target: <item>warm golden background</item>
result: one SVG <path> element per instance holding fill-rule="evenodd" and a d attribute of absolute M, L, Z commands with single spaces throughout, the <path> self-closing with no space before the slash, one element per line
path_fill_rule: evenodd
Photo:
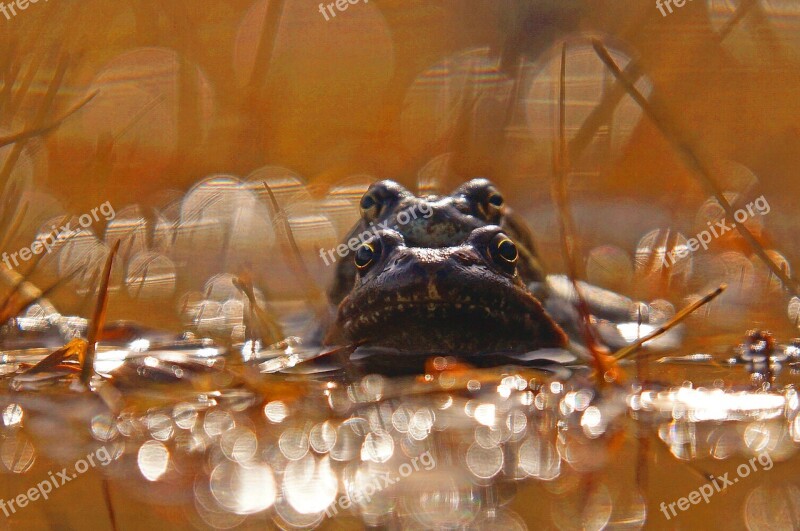
<path fill-rule="evenodd" d="M 36 185 L 57 194 L 78 210 L 109 199 L 114 203 L 145 202 L 167 187 L 185 191 L 201 178 L 215 172 L 245 175 L 266 164 L 277 164 L 298 172 L 320 190 L 358 173 L 397 178 L 409 184 L 434 154 L 455 149 L 461 157 L 453 170 L 459 178 L 487 172 L 507 188 L 525 189 L 524 168 L 502 169 L 512 147 L 496 138 L 491 150 L 482 142 L 419 146 L 413 137 L 430 132 L 402 126 L 411 86 L 428 70 L 465 50 L 484 47 L 504 60 L 504 71 L 511 76 L 519 59 L 537 59 L 558 37 L 575 30 L 612 35 L 625 43 L 628 52 L 640 58 L 659 100 L 683 128 L 718 157 L 736 160 L 754 171 L 768 191 L 784 191 L 798 156 L 797 42 L 780 38 L 797 37 L 791 2 L 765 2 L 781 8 L 768 31 L 749 16 L 722 42 L 717 30 L 726 20 L 711 21 L 705 2 L 695 0 L 664 18 L 650 1 L 615 1 L 382 2 L 358 3 L 327 23 L 311 1 L 121 2 L 91 1 L 36 3 L 3 24 L 3 76 L 29 86 L 26 100 L 6 106 L 5 125 L 25 123 L 35 115 L 50 79 L 63 68 L 63 84 L 53 107 L 59 109 L 96 88 L 102 93 L 92 110 L 47 139 L 48 173 L 36 176 Z M 634 196 L 647 192 L 650 199 L 685 197 L 694 185 L 665 143 L 646 122 L 639 125 L 621 163 L 592 183 L 596 190 Z M 492 116 L 495 125 L 502 125 L 503 116 Z M 444 83 L 444 79 L 429 76 L 428 81 Z"/>
<path fill-rule="evenodd" d="M 79 214 L 109 200 L 117 212 L 133 204 L 152 227 L 155 214 L 203 179 L 221 174 L 260 181 L 284 171 L 277 168 L 250 175 L 264 166 L 277 166 L 306 183 L 313 199 L 322 200 L 336 185 L 351 184 L 358 190 L 371 180 L 392 177 L 412 187 L 434 180 L 443 191 L 471 176 L 486 175 L 498 182 L 519 210 L 549 203 L 551 148 L 545 137 L 552 134 L 552 123 L 533 123 L 542 115 L 531 111 L 530 83 L 544 63 L 555 58 L 554 41 L 577 31 L 607 36 L 614 49 L 639 60 L 655 103 L 674 120 L 689 141 L 730 179 L 723 189 L 767 197 L 774 211 L 768 241 L 777 240 L 783 254 L 797 252 L 791 221 L 796 217 L 794 173 L 800 154 L 797 87 L 800 6 L 793 2 L 760 2 L 729 30 L 736 2 L 694 0 L 664 17 L 650 1 L 468 1 L 359 2 L 327 22 L 312 1 L 61 1 L 33 4 L 2 24 L 3 126 L 9 133 L 51 118 L 97 89 L 97 97 L 47 137 L 28 142 L 11 176 L 23 183 L 29 204 L 44 210 L 43 194 L 62 211 Z M 669 224 L 689 235 L 696 231 L 694 215 L 709 195 L 656 129 L 628 99 L 620 111 L 621 130 L 606 131 L 590 161 L 572 179 L 575 207 L 589 243 L 636 244 L 619 231 L 641 235 L 646 229 Z M 597 65 L 576 72 L 571 108 L 591 108 L 600 98 L 591 89 L 604 73 Z M 610 221 L 613 212 L 591 211 L 582 200 L 633 203 L 639 215 Z M 546 251 L 556 250 L 551 213 L 532 213 Z M 545 259 L 557 268 L 559 257 L 555 251 Z M 544 84 L 554 82 L 552 63 Z M 578 93 L 585 74 L 589 89 Z"/>
<path fill-rule="evenodd" d="M 66 214 L 79 215 L 109 201 L 118 215 L 112 224 L 102 221 L 37 264 L 34 280 L 47 287 L 81 267 L 87 269 L 59 289 L 54 300 L 63 314 L 89 315 L 98 270 L 112 242 L 124 239 L 112 286 L 109 314 L 161 328 L 224 332 L 239 340 L 244 304 L 226 274 L 251 273 L 270 304 L 308 292 L 275 241 L 283 228 L 260 183 L 270 183 L 305 254 L 303 259 L 320 287 L 331 275 L 316 253 L 335 244 L 358 214 L 357 199 L 371 181 L 392 177 L 413 189 L 445 191 L 478 174 L 492 178 L 533 227 L 548 267 L 562 270 L 555 212 L 550 197 L 559 42 L 567 37 L 567 124 L 572 135 L 613 81 L 578 34 L 600 36 L 623 67 L 633 57 L 646 76 L 638 85 L 680 133 L 680 141 L 702 156 L 736 205 L 764 195 L 771 213 L 750 221 L 757 238 L 788 271 L 800 252 L 797 169 L 800 165 L 800 3 L 796 0 L 692 0 L 663 17 L 652 0 L 361 0 L 327 22 L 311 0 L 41 0 L 9 19 L 0 14 L 0 125 L 2 135 L 45 126 L 97 90 L 97 95 L 56 129 L 0 150 L 2 187 L 24 215 L 6 250 L 20 249 Z M 659 238 L 674 242 L 676 231 L 690 238 L 719 214 L 707 190 L 650 120 L 626 97 L 574 168 L 569 185 L 587 279 L 648 301 L 662 297 L 677 307 L 723 280 L 733 284 L 716 314 L 738 336 L 755 323 L 790 334 L 800 311 L 738 236 L 733 233 L 693 256 L 693 272 L 686 265 L 652 275 L 647 255 L 659 254 Z M 655 462 L 647 506 L 654 527 L 663 527 L 656 502 L 674 500 L 701 482 L 660 446 L 649 453 Z M 533 528 L 538 519 L 564 523 L 580 509 L 559 505 L 557 488 L 532 482 L 520 488 L 513 507 Z M 130 500 L 118 507 L 120 521 L 146 524 L 165 519 L 184 529 L 196 524 L 177 509 Z M 698 508 L 683 520 L 696 526 L 724 514 L 739 514 L 749 489 L 739 489 L 721 504 Z M 68 520 L 64 529 L 106 520 L 102 511 L 74 511 L 66 488 L 56 498 Z M 633 458 L 610 467 L 622 487 L 634 481 Z M 767 495 L 748 521 L 763 524 L 771 522 Z M 797 476 L 788 464 L 760 477 L 776 481 Z M 74 487 L 71 495 L 98 501 L 100 489 Z M 355 522 L 336 520 L 325 525 L 337 530 Z M 730 463 L 716 463 L 715 474 L 734 469 Z M 36 512 L 36 524 L 51 521 Z M 743 526 L 737 515 L 730 528 Z"/>

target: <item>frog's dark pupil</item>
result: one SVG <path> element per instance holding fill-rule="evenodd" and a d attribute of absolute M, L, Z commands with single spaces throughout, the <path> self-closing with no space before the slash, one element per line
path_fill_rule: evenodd
<path fill-rule="evenodd" d="M 496 193 L 490 196 L 488 200 L 489 203 L 497 207 L 498 207 L 502 206 L 504 201 L 501 195 L 500 195 Z"/>
<path fill-rule="evenodd" d="M 368 265 L 373 259 L 375 253 L 373 248 L 369 244 L 364 244 L 356 250 L 355 258 L 355 262 L 358 267 L 364 267 Z"/>
<path fill-rule="evenodd" d="M 517 259 L 518 255 L 517 249 L 515 245 L 511 240 L 505 239 L 499 243 L 498 248 L 498 253 L 500 257 L 509 262 L 513 262 Z"/>
<path fill-rule="evenodd" d="M 370 195 L 366 195 L 361 199 L 360 206 L 363 210 L 368 210 L 374 206 L 375 206 L 376 202 L 374 198 Z"/>

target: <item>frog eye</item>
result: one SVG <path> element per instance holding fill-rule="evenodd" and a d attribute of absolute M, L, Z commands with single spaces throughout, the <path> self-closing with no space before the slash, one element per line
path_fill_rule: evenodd
<path fill-rule="evenodd" d="M 494 263 L 507 273 L 514 274 L 516 270 L 516 264 L 518 260 L 519 254 L 517 247 L 511 239 L 503 233 L 498 233 L 491 241 L 489 245 L 489 251 Z"/>
<path fill-rule="evenodd" d="M 414 196 L 398 183 L 390 180 L 384 180 L 373 184 L 369 188 L 361 199 L 360 206 L 362 217 L 365 221 L 373 221 L 383 214 L 389 208 L 403 200 Z"/>
<path fill-rule="evenodd" d="M 362 217 L 367 220 L 373 220 L 377 218 L 380 213 L 381 207 L 379 199 L 369 192 L 362 197 L 360 202 L 360 206 Z"/>
<path fill-rule="evenodd" d="M 481 218 L 486 221 L 494 223 L 498 221 L 505 203 L 504 197 L 500 193 L 492 182 L 483 178 L 477 178 L 470 181 L 454 192 L 454 195 L 461 195 L 465 197 L 471 207 L 473 214 Z"/>
<path fill-rule="evenodd" d="M 492 206 L 498 208 L 502 207 L 504 203 L 504 199 L 501 194 L 497 192 L 493 192 L 487 199 L 487 204 Z"/>
<path fill-rule="evenodd" d="M 504 203 L 504 198 L 499 192 L 492 190 L 488 194 L 480 206 L 480 210 L 484 218 L 490 221 L 495 220 L 500 216 L 502 207 Z"/>
<path fill-rule="evenodd" d="M 364 243 L 355 251 L 354 261 L 358 270 L 363 272 L 376 262 L 380 255 L 380 247 L 376 242 L 371 243 Z"/>

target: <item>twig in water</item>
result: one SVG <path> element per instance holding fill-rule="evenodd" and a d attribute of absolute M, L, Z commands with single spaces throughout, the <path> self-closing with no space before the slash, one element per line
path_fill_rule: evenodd
<path fill-rule="evenodd" d="M 701 298 L 680 311 L 671 319 L 666 323 L 646 336 L 639 339 L 630 345 L 618 351 L 614 354 L 614 358 L 618 361 L 622 360 L 628 357 L 638 350 L 643 344 L 665 333 L 678 324 L 695 311 L 702 306 L 710 302 L 718 296 L 727 288 L 727 284 L 721 284 L 717 289 Z"/>

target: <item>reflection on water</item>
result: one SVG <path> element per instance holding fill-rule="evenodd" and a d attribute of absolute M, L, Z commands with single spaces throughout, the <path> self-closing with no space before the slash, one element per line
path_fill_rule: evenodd
<path fill-rule="evenodd" d="M 29 483 L 40 479 L 31 472 L 38 458 L 62 466 L 102 446 L 115 458 L 101 473 L 112 481 L 125 478 L 116 488 L 143 496 L 149 504 L 189 508 L 210 528 L 225 529 L 264 516 L 282 528 L 311 528 L 346 515 L 356 516 L 366 525 L 418 529 L 462 527 L 470 529 L 528 528 L 514 503 L 517 492 L 541 485 L 551 524 L 560 529 L 642 527 L 659 503 L 679 496 L 662 492 L 646 478 L 665 466 L 682 468 L 696 479 L 716 470 L 726 470 L 766 452 L 775 463 L 793 462 L 800 443 L 800 401 L 794 386 L 794 373 L 773 375 L 772 385 L 758 385 L 747 376 L 754 366 L 729 365 L 725 381 L 714 377 L 707 358 L 683 360 L 696 372 L 695 384 L 670 385 L 667 378 L 601 387 L 594 386 L 581 368 L 565 379 L 537 370 L 512 367 L 463 372 L 450 358 L 435 358 L 426 376 L 392 377 L 370 374 L 354 378 L 338 370 L 308 376 L 275 373 L 264 360 L 294 355 L 297 342 L 258 352 L 253 360 L 207 341 L 165 339 L 141 330 L 139 339 L 114 347 L 101 347 L 94 365 L 99 375 L 93 385 L 98 395 L 72 390 L 68 372 L 58 368 L 34 377 L 7 375 L 11 387 L 0 393 L 0 463 L 5 474 L 30 475 Z M 742 518 L 757 528 L 777 502 L 766 495 L 765 489 L 788 489 L 779 511 L 796 511 L 795 486 L 772 481 L 765 470 L 758 481 L 736 487 L 747 500 Z M 26 350 L 6 353 L 2 363 L 20 369 L 47 354 Z M 797 347 L 768 344 L 789 368 L 797 362 Z M 768 347 L 753 336 L 741 345 L 739 357 Z M 300 368 L 311 354 L 300 349 L 293 365 Z M 722 469 L 708 460 L 729 463 Z M 655 444 L 665 449 L 671 457 L 664 457 Z"/>

